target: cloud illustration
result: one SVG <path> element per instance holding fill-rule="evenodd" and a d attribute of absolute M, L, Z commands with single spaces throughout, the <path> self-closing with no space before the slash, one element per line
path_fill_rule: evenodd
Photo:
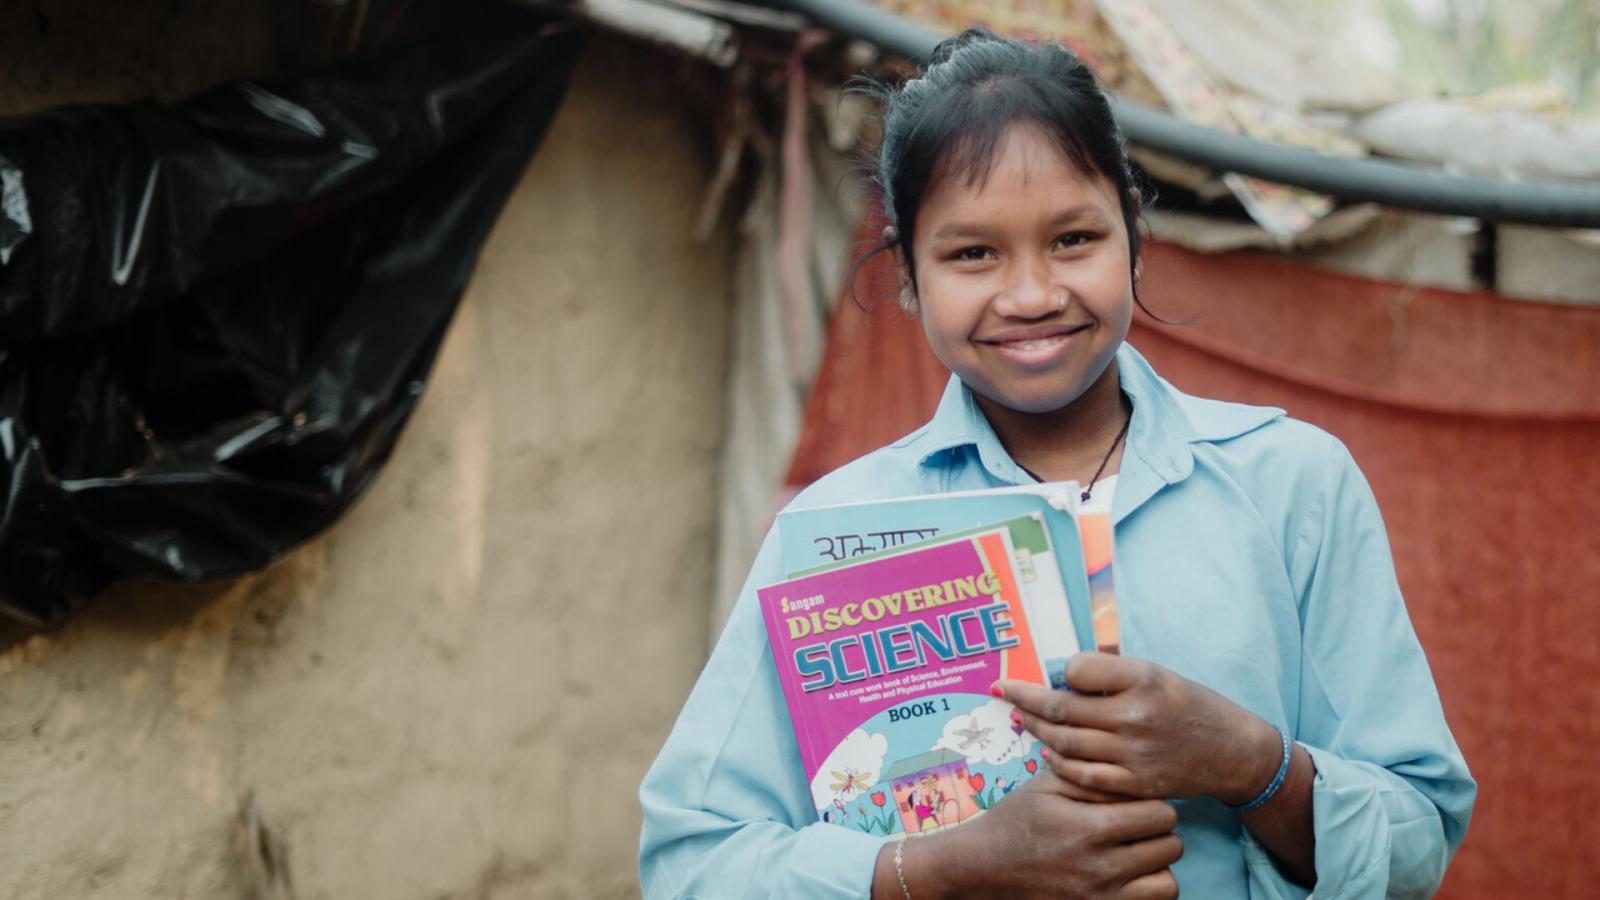
<path fill-rule="evenodd" d="M 1032 734 L 1014 729 L 1010 720 L 1012 704 L 993 698 L 967 715 L 952 717 L 946 724 L 940 737 L 933 749 L 946 749 L 965 755 L 970 766 L 982 762 L 997 766 L 1026 755 L 1037 741 Z"/>
<path fill-rule="evenodd" d="M 882 775 L 884 758 L 888 750 L 888 738 L 883 734 L 869 733 L 859 728 L 851 732 L 825 759 L 811 785 L 815 808 L 821 809 L 833 803 L 836 798 L 843 802 L 848 802 L 876 783 Z"/>

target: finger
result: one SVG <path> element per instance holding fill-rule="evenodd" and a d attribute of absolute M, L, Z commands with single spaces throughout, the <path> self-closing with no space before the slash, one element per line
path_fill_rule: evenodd
<path fill-rule="evenodd" d="M 1119 711 L 1126 701 L 1114 696 L 1096 696 L 1054 689 L 1022 681 L 1003 680 L 995 683 L 1001 698 L 1011 703 L 1026 714 L 1057 723 L 1095 728 L 1104 731 L 1115 731 L 1124 718 Z"/>
<path fill-rule="evenodd" d="M 1179 889 L 1176 881 L 1169 869 L 1141 876 L 1124 884 L 1115 895 L 1120 900 L 1176 900 L 1179 896 Z"/>
<path fill-rule="evenodd" d="M 1091 790 L 1063 779 L 1047 768 L 1041 774 L 1049 775 L 1048 784 L 1040 786 L 1066 798 L 1087 803 L 1105 803 L 1126 802 L 1135 798 Z M 1045 780 L 1037 777 L 1024 784 L 1024 788 Z"/>
<path fill-rule="evenodd" d="M 1063 780 L 1047 765 L 1033 777 L 1023 783 L 1016 793 L 1031 792 L 1045 792 L 1083 803 L 1098 803 L 1127 802 L 1134 799 L 1126 796 L 1110 794 L 1090 790 Z"/>
<path fill-rule="evenodd" d="M 1097 807 L 1097 814 L 1105 817 L 1102 831 L 1108 840 L 1119 843 L 1137 841 L 1171 833 L 1178 825 L 1177 811 L 1170 803 L 1160 800 L 1137 800 Z"/>
<path fill-rule="evenodd" d="M 1183 848 L 1181 839 L 1172 833 L 1133 843 L 1120 845 L 1101 851 L 1112 881 L 1117 884 L 1124 884 L 1168 869 L 1182 856 Z"/>
<path fill-rule="evenodd" d="M 1044 758 L 1051 769 L 1059 778 L 1091 791 L 1128 796 L 1135 796 L 1137 781 L 1129 770 L 1115 763 L 1090 761 L 1062 756 L 1050 751 Z"/>
<path fill-rule="evenodd" d="M 1130 858 L 1137 861 L 1135 866 L 1145 872 L 1156 871 L 1169 868 L 1182 858 L 1184 851 L 1183 840 L 1173 832 L 1162 835 L 1126 844 L 1122 848 L 1133 852 Z"/>
<path fill-rule="evenodd" d="M 1058 793 L 1071 799 L 1086 803 L 1105 803 L 1126 802 L 1132 799 L 1124 795 L 1112 794 L 1091 790 L 1058 778 L 1056 781 Z"/>
<path fill-rule="evenodd" d="M 1019 710 L 1016 719 L 1026 731 L 1035 736 L 1051 750 L 1063 757 L 1090 761 L 1119 762 L 1123 760 L 1123 741 L 1114 734 L 1096 729 L 1054 723 Z"/>
<path fill-rule="evenodd" d="M 1071 691 L 1079 694 L 1114 693 L 1129 689 L 1143 683 L 1149 676 L 1153 664 L 1143 660 L 1115 655 L 1089 651 L 1078 653 L 1068 660 L 1065 672 L 1065 677 Z"/>
<path fill-rule="evenodd" d="M 1067 692 L 1059 691 L 1045 686 L 1017 680 L 1004 679 L 994 683 L 991 692 L 1025 712 L 1054 721 L 1062 721 L 1058 696 L 1070 696 Z"/>

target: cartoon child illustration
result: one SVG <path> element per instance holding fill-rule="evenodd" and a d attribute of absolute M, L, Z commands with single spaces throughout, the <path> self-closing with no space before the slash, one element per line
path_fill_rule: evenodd
<path fill-rule="evenodd" d="M 939 811 L 944 801 L 944 795 L 935 777 L 930 774 L 923 777 L 917 789 L 913 791 L 911 798 L 918 821 L 918 831 L 926 831 L 940 826 Z"/>

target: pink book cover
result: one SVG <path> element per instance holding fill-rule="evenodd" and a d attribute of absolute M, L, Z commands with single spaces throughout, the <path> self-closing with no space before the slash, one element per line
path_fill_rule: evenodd
<path fill-rule="evenodd" d="M 1010 722 L 1011 705 L 990 696 L 987 689 L 998 678 L 1018 678 L 1045 684 L 1032 633 L 1023 609 L 1008 532 L 1001 528 L 760 588 L 758 596 L 819 820 L 876 834 L 905 836 L 952 826 L 977 816 L 1040 769 L 1037 739 Z"/>

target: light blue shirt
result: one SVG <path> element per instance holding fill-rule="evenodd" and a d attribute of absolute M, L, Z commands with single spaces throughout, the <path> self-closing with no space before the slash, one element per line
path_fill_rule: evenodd
<path fill-rule="evenodd" d="M 1320 900 L 1426 896 L 1435 889 L 1466 830 L 1477 789 L 1444 718 L 1428 665 L 1405 610 L 1376 501 L 1348 451 L 1337 439 L 1278 410 L 1194 398 L 1175 390 L 1126 343 L 1117 354 L 1122 389 L 1133 400 L 1133 416 L 1113 501 L 1118 602 L 1124 654 L 1155 661 L 1228 697 L 1283 729 L 1308 750 L 1318 770 L 1312 790 Z M 644 817 L 639 865 L 647 898 L 867 898 L 882 837 L 817 821 L 756 600 L 754 588 L 784 579 L 775 535 L 769 533 L 717 646 L 640 791 Z M 834 471 L 795 498 L 795 507 L 1027 483 L 1032 481 L 1008 455 L 965 386 L 953 377 L 932 420 L 911 435 Z M 1201 898 L 1304 898 L 1221 803 L 1200 798 L 1177 801 L 1185 854 L 1172 869 L 1184 896 Z"/>

